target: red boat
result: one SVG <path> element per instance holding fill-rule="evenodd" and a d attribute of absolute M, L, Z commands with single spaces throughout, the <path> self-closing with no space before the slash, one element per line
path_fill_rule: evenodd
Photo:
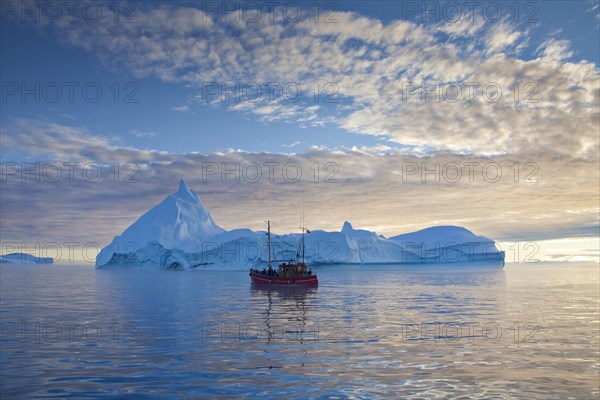
<path fill-rule="evenodd" d="M 306 229 L 302 227 L 302 235 L 300 248 L 297 254 L 297 258 L 300 258 L 300 261 L 288 260 L 273 260 L 271 254 L 271 240 L 270 221 L 268 221 L 268 230 L 267 234 L 268 238 L 268 269 L 258 270 L 251 268 L 249 274 L 253 283 L 260 285 L 297 285 L 314 286 L 318 285 L 318 279 L 317 275 L 312 273 L 304 259 L 304 234 Z M 276 269 L 272 267 L 274 262 L 282 262 Z"/>

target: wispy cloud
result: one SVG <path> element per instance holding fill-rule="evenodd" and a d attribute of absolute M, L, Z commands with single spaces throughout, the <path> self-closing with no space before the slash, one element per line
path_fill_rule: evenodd
<path fill-rule="evenodd" d="M 159 135 L 157 132 L 153 131 L 144 131 L 134 130 L 129 133 L 132 135 L 139 138 L 150 138 L 155 137 Z"/>
<path fill-rule="evenodd" d="M 537 49 L 538 53 L 545 59 L 560 62 L 569 58 L 573 55 L 569 41 L 565 40 L 557 40 L 552 38 L 543 42 Z"/>
<path fill-rule="evenodd" d="M 297 141 L 286 145 L 282 145 L 282 147 L 289 148 L 295 147 L 299 145 L 300 144 L 302 143 L 299 141 Z"/>
<path fill-rule="evenodd" d="M 526 36 L 524 32 L 518 31 L 515 26 L 505 21 L 501 23 L 496 23 L 489 29 L 487 34 L 484 39 L 486 53 L 491 54 L 517 52 L 525 45 Z"/>
<path fill-rule="evenodd" d="M 187 105 L 182 105 L 180 106 L 175 106 L 171 108 L 171 110 L 179 112 L 186 112 L 190 110 L 190 107 Z"/>

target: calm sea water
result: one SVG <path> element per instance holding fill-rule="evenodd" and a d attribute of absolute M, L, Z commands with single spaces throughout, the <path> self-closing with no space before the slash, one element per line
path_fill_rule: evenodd
<path fill-rule="evenodd" d="M 96 270 L 91 266 L 7 265 L 0 266 L 1 355 L 0 360 L 1 398 L 106 398 L 115 396 L 162 399 L 183 397 L 344 398 L 569 398 L 586 399 L 599 398 L 599 265 L 513 264 L 499 270 L 388 267 L 319 267 L 320 287 L 306 290 L 263 290 L 252 287 L 247 272 L 108 270 Z"/>

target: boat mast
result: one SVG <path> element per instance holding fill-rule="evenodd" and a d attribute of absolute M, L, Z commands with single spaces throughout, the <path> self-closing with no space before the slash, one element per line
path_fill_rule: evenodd
<path fill-rule="evenodd" d="M 303 226 L 302 233 L 302 263 L 305 264 L 305 244 L 304 239 L 305 229 Z"/>
<path fill-rule="evenodd" d="M 302 263 L 305 264 L 305 244 L 304 240 L 305 226 L 305 222 L 304 203 L 304 192 L 303 190 L 302 203 Z"/>
<path fill-rule="evenodd" d="M 271 246 L 271 236 L 270 225 L 270 221 L 267 221 L 268 225 L 268 234 L 267 232 L 268 240 L 268 267 L 269 271 L 272 270 L 272 265 Z"/>

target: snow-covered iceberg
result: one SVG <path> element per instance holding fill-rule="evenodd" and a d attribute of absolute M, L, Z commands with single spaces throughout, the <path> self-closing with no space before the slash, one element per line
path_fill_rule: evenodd
<path fill-rule="evenodd" d="M 54 263 L 53 258 L 49 257 L 39 257 L 35 256 L 25 253 L 11 253 L 4 255 L 0 255 L 0 263 L 13 264 L 50 264 Z"/>
<path fill-rule="evenodd" d="M 246 229 L 225 230 L 217 225 L 200 200 L 198 194 L 189 188 L 184 180 L 180 180 L 179 189 L 143 215 L 99 253 L 96 260 L 96 267 L 121 266 L 136 266 L 173 269 L 210 268 L 226 268 L 237 269 L 265 265 L 267 258 L 266 232 Z M 367 230 L 355 229 L 346 220 L 340 232 L 330 232 L 315 230 L 305 236 L 305 257 L 310 264 L 329 264 L 344 263 L 363 264 L 386 263 L 451 263 L 486 262 L 496 265 L 503 265 L 504 253 L 496 248 L 494 241 L 474 234 L 465 228 L 454 226 L 441 226 L 428 228 L 420 231 L 387 238 Z M 274 259 L 289 260 L 295 258 L 301 234 L 273 235 L 272 243 Z"/>

